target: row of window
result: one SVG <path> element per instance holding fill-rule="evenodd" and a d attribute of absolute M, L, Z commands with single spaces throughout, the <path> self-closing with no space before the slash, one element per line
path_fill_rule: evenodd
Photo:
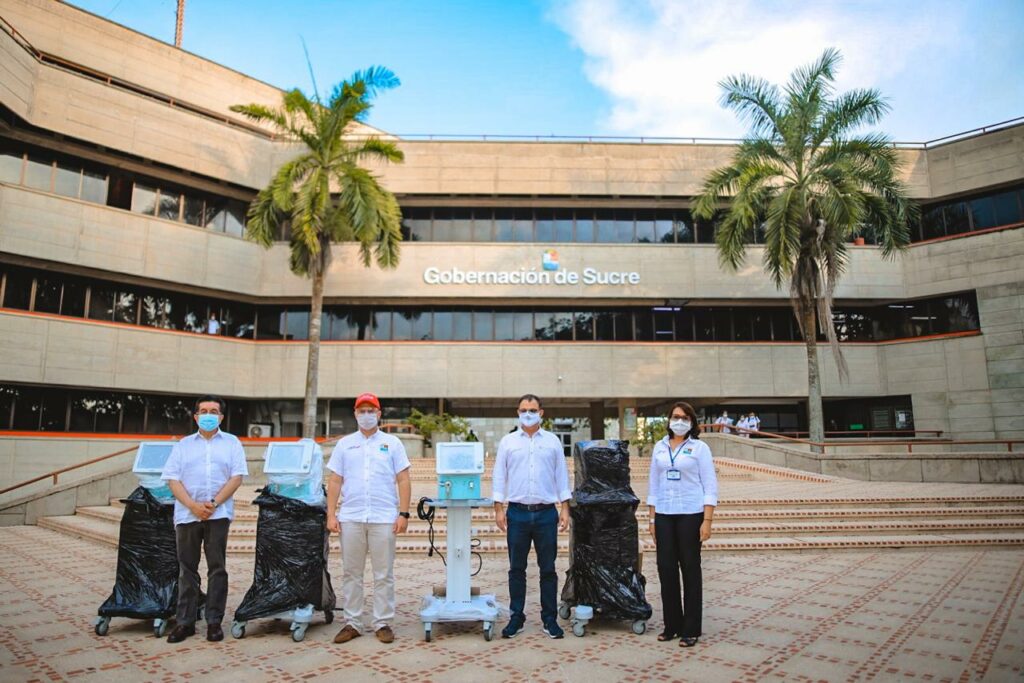
<path fill-rule="evenodd" d="M 700 341 L 799 341 L 801 337 L 789 307 L 671 306 L 562 310 L 535 307 L 523 308 L 360 306 L 325 306 L 321 326 L 322 339 L 345 341 L 371 340 L 384 341 L 430 340 L 443 341 L 647 341 L 681 342 Z M 4 307 L 159 328 L 267 340 L 307 340 L 310 308 L 298 306 L 252 305 L 10 266 L 3 268 L 0 290 Z M 833 320 L 840 339 L 846 341 L 878 341 L 980 329 L 974 292 L 943 297 L 867 307 L 836 307 Z"/>
<path fill-rule="evenodd" d="M 695 220 L 688 209 L 645 209 L 409 207 L 403 209 L 403 236 L 409 241 L 530 243 L 714 243 L 714 223 Z M 243 235 L 248 203 L 165 183 L 0 137 L 0 181 L 181 222 L 237 236 Z M 1018 187 L 959 200 L 923 206 L 921 223 L 912 229 L 912 241 L 920 241 L 1024 222 L 1024 188 Z M 763 242 L 763 235 L 758 231 L 750 238 L 754 244 Z M 288 227 L 284 224 L 278 239 L 287 240 Z"/>

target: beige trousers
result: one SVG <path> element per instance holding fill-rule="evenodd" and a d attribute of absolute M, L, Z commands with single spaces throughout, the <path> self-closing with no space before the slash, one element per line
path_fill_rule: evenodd
<path fill-rule="evenodd" d="M 391 523 L 364 523 L 343 521 L 341 525 L 341 546 L 343 563 L 342 582 L 342 605 L 345 622 L 363 634 L 365 628 L 362 617 L 364 605 L 363 579 L 367 554 L 370 556 L 373 578 L 373 631 L 392 623 L 395 614 L 394 565 L 396 537 Z"/>

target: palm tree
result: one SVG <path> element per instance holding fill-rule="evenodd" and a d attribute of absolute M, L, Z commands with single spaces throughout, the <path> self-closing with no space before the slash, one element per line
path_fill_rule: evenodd
<path fill-rule="evenodd" d="M 816 62 L 796 70 L 783 90 L 765 80 L 746 75 L 729 77 L 720 84 L 723 89 L 722 104 L 750 123 L 751 135 L 740 144 L 730 164 L 709 174 L 695 202 L 694 215 L 709 220 L 718 213 L 716 239 L 721 265 L 736 271 L 745 259 L 746 246 L 756 229 L 764 234 L 763 267 L 780 289 L 787 280 L 793 309 L 805 341 L 808 371 L 808 407 L 811 442 L 823 442 L 824 434 L 816 329 L 820 326 L 833 351 L 842 381 L 848 373 L 832 322 L 832 301 L 836 285 L 848 262 L 848 243 L 857 233 L 873 236 L 884 258 L 892 259 L 909 244 L 909 227 L 918 215 L 918 207 L 907 198 L 905 187 L 898 176 L 900 164 L 897 151 L 886 136 L 876 133 L 854 134 L 860 127 L 877 123 L 890 107 L 874 88 L 833 95 L 834 72 L 841 59 L 840 52 L 828 48 Z M 728 206 L 719 215 L 718 208 L 728 195 Z"/>
<path fill-rule="evenodd" d="M 393 142 L 374 136 L 353 135 L 353 129 L 366 119 L 376 93 L 399 85 L 397 77 L 384 67 L 373 67 L 355 74 L 335 87 L 326 104 L 317 96 L 312 100 L 296 88 L 284 94 L 281 107 L 275 109 L 259 104 L 235 105 L 230 108 L 254 121 L 268 123 L 285 139 L 303 146 L 300 154 L 280 167 L 268 185 L 260 191 L 248 209 L 246 229 L 249 237 L 268 249 L 285 221 L 290 223 L 290 265 L 292 272 L 312 279 L 308 361 L 304 404 L 303 437 L 315 437 L 317 417 L 317 392 L 324 277 L 331 254 L 331 242 L 357 241 L 364 266 L 369 268 L 373 256 L 381 267 L 396 267 L 399 257 L 401 212 L 395 198 L 362 163 L 367 161 L 401 162 L 405 157 Z"/>

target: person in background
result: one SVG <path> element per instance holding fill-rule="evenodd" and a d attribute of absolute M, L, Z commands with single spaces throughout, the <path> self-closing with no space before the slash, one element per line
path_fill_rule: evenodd
<path fill-rule="evenodd" d="M 214 312 L 211 312 L 208 319 L 206 329 L 207 334 L 212 335 L 220 335 L 221 331 L 221 325 Z"/>
<path fill-rule="evenodd" d="M 532 394 L 525 394 L 518 402 L 519 429 L 503 437 L 499 444 L 493 474 L 493 496 L 497 527 L 507 533 L 509 561 L 510 620 L 502 631 L 502 638 L 513 638 L 523 630 L 525 624 L 526 568 L 531 542 L 535 550 L 540 574 L 541 620 L 545 634 L 554 639 L 563 638 L 564 632 L 557 622 L 558 577 L 555 565 L 558 544 L 557 533 L 568 529 L 570 492 L 568 471 L 561 441 L 556 435 L 541 428 L 543 410 L 540 398 Z"/>
<path fill-rule="evenodd" d="M 720 425 L 720 432 L 724 434 L 730 434 L 731 430 L 730 428 L 733 424 L 732 418 L 730 418 L 727 410 L 723 410 L 721 415 L 715 420 L 714 424 Z"/>
<path fill-rule="evenodd" d="M 238 438 L 219 429 L 226 411 L 225 401 L 219 397 L 208 395 L 197 399 L 193 416 L 199 430 L 175 444 L 161 474 L 175 497 L 174 518 L 179 566 L 178 600 L 175 627 L 166 640 L 171 643 L 178 643 L 195 634 L 200 587 L 199 564 L 201 547 L 206 556 L 208 589 L 205 605 L 208 641 L 215 642 L 223 640 L 222 622 L 225 610 L 228 587 L 228 576 L 226 568 L 226 550 L 229 527 L 233 517 L 233 496 L 248 472 L 244 450 Z"/>
<path fill-rule="evenodd" d="M 761 420 L 757 415 L 755 411 L 751 410 L 747 418 L 747 428 L 755 432 L 760 431 Z M 747 436 L 751 436 L 748 433 Z"/>
<path fill-rule="evenodd" d="M 736 431 L 737 435 L 743 438 L 749 438 L 749 434 L 745 430 L 749 428 L 748 417 L 744 414 L 740 416 L 740 417 L 736 424 Z"/>
<path fill-rule="evenodd" d="M 409 471 L 410 463 L 402 442 L 396 437 L 380 430 L 381 407 L 378 396 L 365 392 L 356 399 L 354 413 L 359 429 L 337 442 L 326 467 L 329 471 L 327 493 L 328 531 L 340 534 L 343 564 L 342 587 L 342 602 L 345 624 L 333 640 L 340 645 L 362 635 L 364 628 L 362 616 L 364 604 L 363 581 L 367 556 L 369 552 L 373 574 L 373 629 L 379 641 L 386 644 L 395 641 L 391 625 L 395 617 L 394 563 L 397 535 L 405 532 L 410 515 L 411 484 Z M 343 502 L 338 509 L 339 496 Z"/>
<path fill-rule="evenodd" d="M 694 647 L 702 633 L 702 595 L 701 544 L 710 538 L 714 511 L 718 503 L 718 486 L 710 448 L 699 437 L 701 432 L 692 405 L 679 401 L 671 407 L 668 417 L 669 433 L 656 444 L 652 453 L 647 501 L 650 517 L 649 530 L 655 542 L 665 628 L 657 639 L 663 642 L 680 638 L 681 647 Z"/>

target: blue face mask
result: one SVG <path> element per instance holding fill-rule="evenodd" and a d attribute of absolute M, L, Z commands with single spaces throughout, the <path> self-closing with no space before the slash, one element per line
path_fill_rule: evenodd
<path fill-rule="evenodd" d="M 525 412 L 518 415 L 521 424 L 526 427 L 533 427 L 541 422 L 541 417 L 538 413 L 532 412 Z"/>
<path fill-rule="evenodd" d="M 216 430 L 218 428 L 220 421 L 220 416 L 212 414 L 202 414 L 198 416 L 197 422 L 200 429 L 204 431 L 209 432 Z"/>

